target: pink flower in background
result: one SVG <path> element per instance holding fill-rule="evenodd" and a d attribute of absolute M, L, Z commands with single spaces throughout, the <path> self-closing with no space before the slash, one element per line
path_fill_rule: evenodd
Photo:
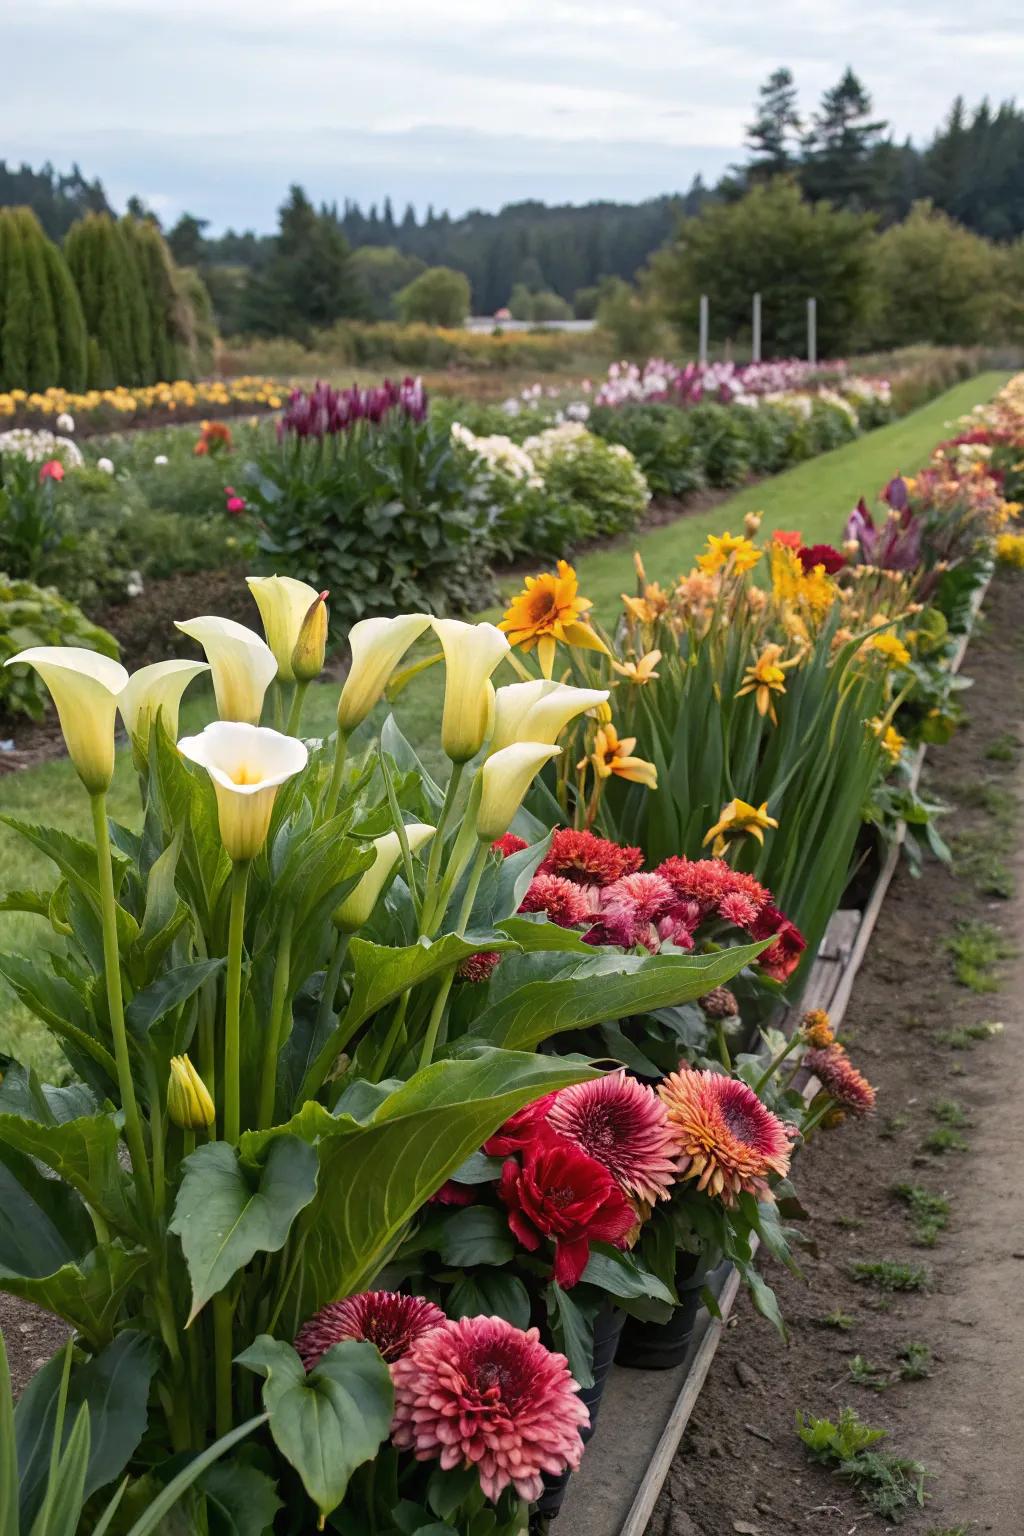
<path fill-rule="evenodd" d="M 38 476 L 40 483 L 45 483 L 48 479 L 60 483 L 65 478 L 65 469 L 61 460 L 54 458 L 43 463 L 40 468 Z"/>

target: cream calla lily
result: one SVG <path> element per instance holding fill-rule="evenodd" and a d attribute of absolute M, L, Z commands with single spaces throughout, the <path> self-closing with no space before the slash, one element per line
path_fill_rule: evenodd
<path fill-rule="evenodd" d="M 607 690 L 585 689 L 542 679 L 507 685 L 496 690 L 494 728 L 490 744 L 491 754 L 517 742 L 554 743 L 568 724 L 579 715 L 607 701 L 609 695 Z"/>
<path fill-rule="evenodd" d="M 384 885 L 401 856 L 401 845 L 397 831 L 392 831 L 373 840 L 374 861 L 363 873 L 358 883 L 334 912 L 332 920 L 336 928 L 345 933 L 355 932 L 366 923 L 375 908 Z M 410 850 L 415 852 L 433 837 L 436 829 L 429 824 L 411 823 L 404 828 Z"/>
<path fill-rule="evenodd" d="M 481 842 L 489 844 L 504 835 L 511 824 L 533 779 L 546 762 L 561 754 L 561 747 L 542 743 L 520 742 L 505 747 L 488 757 L 480 771 L 481 792 L 476 821 L 476 835 Z"/>
<path fill-rule="evenodd" d="M 351 666 L 340 696 L 337 715 L 339 730 L 347 735 L 354 731 L 378 702 L 396 666 L 410 646 L 430 627 L 431 615 L 412 613 L 389 618 L 383 617 L 361 620 L 352 626 L 348 636 L 351 652 Z"/>
<path fill-rule="evenodd" d="M 309 753 L 302 742 L 273 730 L 239 722 L 219 721 L 208 725 L 200 735 L 181 739 L 177 746 L 182 755 L 209 772 L 216 793 L 222 842 L 232 860 L 239 863 L 256 857 L 265 843 L 278 787 L 306 767 Z"/>
<path fill-rule="evenodd" d="M 117 702 L 125 727 L 134 743 L 138 742 L 144 760 L 152 723 L 161 713 L 166 731 L 173 740 L 177 737 L 180 701 L 186 688 L 197 675 L 210 670 L 208 664 L 176 659 L 160 662 L 141 668 L 131 675 Z"/>
<path fill-rule="evenodd" d="M 265 693 L 278 671 L 278 664 L 270 647 L 253 631 L 235 621 L 215 616 L 203 616 L 187 621 L 177 621 L 175 627 L 201 645 L 211 668 L 218 711 L 222 721 L 257 724 L 262 710 Z"/>
<path fill-rule="evenodd" d="M 495 705 L 490 676 L 510 649 L 509 642 L 497 627 L 488 623 L 472 624 L 453 619 L 433 619 L 433 625 L 443 648 L 446 667 L 446 681 L 441 733 L 443 751 L 454 763 L 466 763 L 480 750 L 491 726 Z"/>
<path fill-rule="evenodd" d="M 55 704 L 69 755 L 82 782 L 91 795 L 103 794 L 109 787 L 114 770 L 114 728 L 118 697 L 129 681 L 128 673 L 120 663 L 99 653 L 80 647 L 40 646 L 27 649 L 8 659 L 5 665 L 25 663 L 34 667 L 45 683 Z"/>
<path fill-rule="evenodd" d="M 293 657 L 307 614 L 320 602 L 321 594 L 309 584 L 290 577 L 273 575 L 268 577 L 246 577 L 247 584 L 259 609 L 267 642 L 276 659 L 279 677 L 286 682 L 294 682 Z"/>

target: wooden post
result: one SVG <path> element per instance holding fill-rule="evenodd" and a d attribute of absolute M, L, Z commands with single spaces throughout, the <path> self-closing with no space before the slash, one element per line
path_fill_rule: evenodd
<path fill-rule="evenodd" d="M 700 300 L 699 329 L 699 361 L 702 365 L 706 365 L 708 361 L 709 309 L 708 295 L 701 295 Z"/>
<path fill-rule="evenodd" d="M 760 363 L 762 355 L 762 329 L 761 306 L 761 294 L 758 292 L 753 295 L 752 314 L 752 335 L 751 358 L 752 362 Z"/>
<path fill-rule="evenodd" d="M 807 300 L 807 359 L 813 366 L 817 361 L 816 299 L 812 297 Z"/>

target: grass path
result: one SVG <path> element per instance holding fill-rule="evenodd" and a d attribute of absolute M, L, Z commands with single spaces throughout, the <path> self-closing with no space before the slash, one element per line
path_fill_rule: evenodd
<path fill-rule="evenodd" d="M 637 538 L 585 555 L 578 564 L 582 592 L 594 599 L 597 616 L 613 623 L 621 592 L 632 588 L 631 549 L 639 546 L 650 578 L 667 581 L 690 566 L 709 532 L 738 529 L 745 511 L 762 510 L 765 532 L 778 527 L 799 528 L 807 542 L 838 542 L 846 515 L 861 493 L 870 500 L 894 472 L 913 473 L 922 466 L 955 419 L 991 397 L 1011 375 L 992 371 L 966 381 L 900 421 L 745 490 L 708 512 L 685 516 Z M 0 777 L 0 810 L 24 819 L 56 823 L 80 836 L 90 836 L 89 804 L 66 758 L 20 774 Z M 420 745 L 428 766 L 439 755 L 436 740 L 444 678 L 436 667 L 419 677 L 402 697 L 397 711 L 406 734 Z M 24 1010 L 0 993 L 0 1050 L 29 1055 L 43 1069 L 56 1059 Z M 28 850 L 17 836 L 0 826 L 0 890 L 48 883 L 51 873 L 48 861 Z M 0 949 L 28 952 L 53 939 L 39 918 L 0 912 Z M 128 757 L 121 751 L 110 799 L 110 815 L 130 823 L 137 818 L 137 792 Z M 311 687 L 303 725 L 309 733 L 326 733 L 333 729 L 337 684 Z M 208 702 L 198 700 L 183 711 L 182 732 L 199 727 L 210 715 Z"/>

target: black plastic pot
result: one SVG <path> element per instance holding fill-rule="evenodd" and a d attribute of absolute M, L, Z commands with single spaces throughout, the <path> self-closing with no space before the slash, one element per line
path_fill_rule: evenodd
<path fill-rule="evenodd" d="M 706 1285 L 717 1292 L 729 1266 L 727 1260 L 712 1269 L 706 1261 L 688 1253 L 680 1253 L 677 1259 L 675 1282 L 680 1304 L 667 1322 L 660 1324 L 627 1317 L 616 1356 L 616 1364 L 628 1368 L 646 1370 L 663 1370 L 675 1368 L 682 1363 L 688 1351 L 701 1307 L 700 1292 Z"/>
<path fill-rule="evenodd" d="M 609 1304 L 595 1317 L 594 1336 L 593 1386 L 580 1389 L 579 1397 L 590 1411 L 590 1425 L 580 1432 L 585 1445 L 593 1434 L 604 1389 L 614 1361 L 626 1315 Z M 536 1519 L 542 1521 L 554 1519 L 558 1515 L 567 1490 L 571 1472 L 567 1471 L 557 1476 L 544 1474 L 544 1490 L 536 1507 Z"/>

